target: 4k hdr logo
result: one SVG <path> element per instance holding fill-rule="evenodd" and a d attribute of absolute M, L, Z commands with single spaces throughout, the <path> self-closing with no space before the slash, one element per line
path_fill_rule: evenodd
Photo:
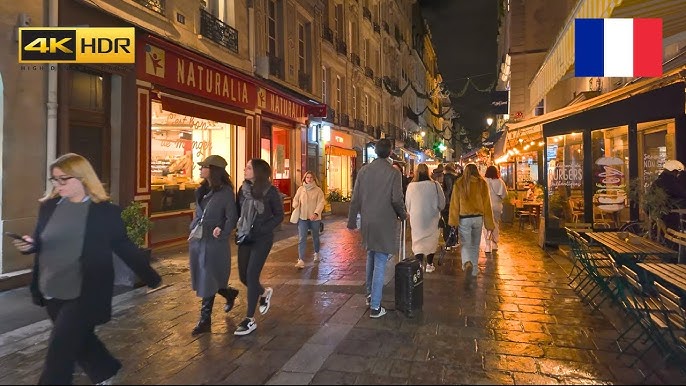
<path fill-rule="evenodd" d="M 133 27 L 116 28 L 82 27 L 71 28 L 63 27 L 30 27 L 26 28 L 19 28 L 19 49 L 18 58 L 19 63 L 135 63 L 135 31 Z"/>

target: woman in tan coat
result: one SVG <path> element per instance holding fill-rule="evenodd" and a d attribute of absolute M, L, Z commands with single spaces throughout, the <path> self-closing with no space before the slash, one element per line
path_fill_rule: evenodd
<path fill-rule="evenodd" d="M 450 226 L 458 226 L 461 248 L 462 266 L 467 279 L 471 276 L 476 277 L 478 273 L 479 246 L 483 227 L 487 229 L 486 238 L 490 240 L 492 232 L 495 227 L 488 184 L 479 173 L 475 164 L 471 163 L 465 166 L 463 175 L 455 182 L 450 202 L 449 221 Z"/>
<path fill-rule="evenodd" d="M 298 260 L 295 266 L 299 269 L 304 268 L 304 256 L 306 248 L 308 229 L 312 233 L 314 248 L 314 254 L 313 258 L 314 262 L 318 262 L 320 258 L 319 254 L 320 246 L 319 234 L 320 230 L 321 216 L 325 203 L 324 194 L 322 190 L 318 185 L 317 179 L 312 171 L 306 171 L 303 177 L 303 184 L 297 191 L 293 199 L 293 209 L 299 209 L 299 218 L 297 222 L 299 234 L 299 246 L 298 250 L 299 254 Z"/>

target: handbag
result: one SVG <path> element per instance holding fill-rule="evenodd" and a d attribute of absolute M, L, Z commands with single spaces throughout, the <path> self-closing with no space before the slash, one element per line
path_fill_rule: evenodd
<path fill-rule="evenodd" d="M 236 232 L 235 239 L 235 243 L 238 245 L 246 245 L 250 244 L 254 241 L 252 238 L 252 231 L 253 227 L 251 225 L 250 231 L 247 233 L 239 236 Z"/>
<path fill-rule="evenodd" d="M 203 233 L 203 222 L 206 210 L 209 205 L 209 201 L 208 203 L 203 211 L 201 218 L 198 222 L 193 228 L 190 232 L 188 237 L 188 241 L 193 240 L 193 239 L 198 240 L 202 239 Z"/>
<path fill-rule="evenodd" d="M 293 208 L 290 219 L 290 223 L 295 224 L 296 224 L 299 222 L 300 218 L 300 207 L 298 207 L 294 209 Z"/>

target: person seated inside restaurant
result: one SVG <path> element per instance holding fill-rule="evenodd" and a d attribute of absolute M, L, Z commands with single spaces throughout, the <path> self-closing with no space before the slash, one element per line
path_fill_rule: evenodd
<path fill-rule="evenodd" d="M 526 192 L 524 199 L 526 201 L 536 201 L 541 192 L 537 188 L 535 182 L 531 181 L 528 186 L 528 190 Z"/>

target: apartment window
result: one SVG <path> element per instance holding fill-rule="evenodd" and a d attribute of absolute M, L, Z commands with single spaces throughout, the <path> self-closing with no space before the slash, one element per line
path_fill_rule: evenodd
<path fill-rule="evenodd" d="M 353 119 L 357 119 L 358 118 L 357 113 L 357 87 L 353 85 L 352 88 L 352 115 Z"/>
<path fill-rule="evenodd" d="M 278 56 L 277 45 L 277 5 L 276 0 L 268 0 L 267 25 L 268 47 L 268 53 L 272 56 Z"/>
<path fill-rule="evenodd" d="M 327 103 L 328 103 L 327 93 L 328 89 L 327 85 L 328 79 L 328 72 L 326 67 L 322 66 L 322 102 L 326 104 Z"/>
<path fill-rule="evenodd" d="M 369 97 L 366 93 L 364 97 L 363 116 L 364 120 L 366 124 L 370 124 L 369 117 Z"/>
<path fill-rule="evenodd" d="M 342 114 L 342 99 L 341 78 L 337 74 L 336 79 L 336 110 L 338 115 Z"/>
<path fill-rule="evenodd" d="M 338 38 L 342 38 L 344 26 L 343 9 L 343 4 L 339 4 L 335 6 L 334 21 L 335 28 L 337 35 Z"/>
<path fill-rule="evenodd" d="M 306 42 L 305 27 L 302 23 L 298 23 L 298 60 L 299 70 L 303 73 L 307 73 L 306 64 Z"/>
<path fill-rule="evenodd" d="M 370 45 L 369 39 L 365 39 L 363 49 L 363 53 L 362 57 L 363 63 L 363 67 L 371 67 L 369 61 L 369 50 L 370 52 L 369 43 Z"/>
<path fill-rule="evenodd" d="M 231 26 L 235 26 L 235 5 L 234 0 L 208 0 L 207 3 L 207 10 L 214 16 L 227 24 Z"/>
<path fill-rule="evenodd" d="M 539 116 L 544 114 L 544 100 L 541 100 L 534 110 L 534 116 Z"/>
<path fill-rule="evenodd" d="M 373 101 L 372 120 L 372 124 L 378 124 L 379 120 L 378 113 L 378 103 L 377 101 Z"/>

